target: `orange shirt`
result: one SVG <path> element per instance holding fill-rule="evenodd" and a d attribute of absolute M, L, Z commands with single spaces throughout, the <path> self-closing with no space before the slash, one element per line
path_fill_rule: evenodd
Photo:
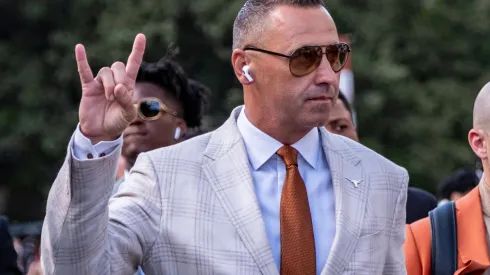
<path fill-rule="evenodd" d="M 458 261 L 458 268 L 454 275 L 460 275 L 472 273 L 473 274 L 481 274 L 490 267 L 490 261 L 488 253 L 486 238 L 486 231 L 483 219 L 481 202 L 479 188 L 475 187 L 469 194 L 456 201 L 455 205 L 456 209 L 457 229 Z M 431 275 L 431 231 L 429 217 L 423 219 L 406 226 L 406 241 L 404 247 L 407 271 L 408 275 Z"/>

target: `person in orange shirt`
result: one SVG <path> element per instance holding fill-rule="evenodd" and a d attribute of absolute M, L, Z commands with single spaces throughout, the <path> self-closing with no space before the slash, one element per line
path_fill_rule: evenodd
<path fill-rule="evenodd" d="M 489 160 L 490 152 L 490 81 L 480 91 L 475 101 L 473 113 L 473 127 L 469 132 L 468 137 L 471 148 L 482 161 L 483 169 L 483 176 L 479 184 L 469 193 L 455 202 L 451 221 L 455 219 L 455 226 L 448 226 L 434 234 L 434 239 L 432 235 L 432 226 L 441 220 L 432 220 L 428 217 L 406 226 L 406 242 L 404 246 L 406 265 L 408 275 L 426 275 L 435 274 L 439 275 L 450 274 L 460 275 L 467 274 L 487 274 L 490 264 L 489 254 L 490 212 L 490 164 Z M 453 249 L 438 249 L 445 246 L 449 248 L 447 241 L 437 242 L 444 236 L 454 228 L 456 233 L 452 236 L 454 244 Z M 432 259 L 440 259 L 437 255 L 451 255 L 437 265 L 433 264 Z M 435 239 L 437 249 L 432 248 L 432 244 Z M 454 265 L 449 264 L 454 261 Z"/>

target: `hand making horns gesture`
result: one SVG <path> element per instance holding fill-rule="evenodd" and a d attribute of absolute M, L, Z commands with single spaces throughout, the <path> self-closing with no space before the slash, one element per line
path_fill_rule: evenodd
<path fill-rule="evenodd" d="M 117 139 L 136 116 L 136 112 L 132 100 L 135 87 L 136 78 L 143 58 L 146 42 L 146 37 L 142 34 L 138 34 L 135 39 L 132 51 L 129 57 L 126 65 L 118 61 L 113 63 L 111 67 L 102 67 L 95 78 L 94 77 L 88 62 L 84 46 L 80 44 L 76 45 L 75 49 L 76 59 L 82 87 L 82 96 L 79 109 L 79 119 L 81 132 L 95 144 L 101 141 L 108 141 Z"/>

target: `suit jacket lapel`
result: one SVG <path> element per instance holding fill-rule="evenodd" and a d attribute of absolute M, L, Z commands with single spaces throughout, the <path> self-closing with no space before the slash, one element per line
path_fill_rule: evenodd
<path fill-rule="evenodd" d="M 231 117 L 217 130 L 211 136 L 205 154 L 209 159 L 203 166 L 203 172 L 210 184 L 232 223 L 235 227 L 239 236 L 248 250 L 263 274 L 278 275 L 279 273 L 275 264 L 262 217 L 255 193 L 250 170 L 251 169 L 243 141 L 236 125 L 236 120 L 241 108 L 237 107 L 232 113 Z"/>
<path fill-rule="evenodd" d="M 331 250 L 322 274 L 341 274 L 350 261 L 351 255 L 354 251 L 361 231 L 365 213 L 369 187 L 368 179 L 359 165 L 360 160 L 352 149 L 346 145 L 346 141 L 339 137 L 328 133 L 325 129 L 321 129 L 323 149 L 329 165 L 334 190 L 336 214 L 336 233 Z"/>

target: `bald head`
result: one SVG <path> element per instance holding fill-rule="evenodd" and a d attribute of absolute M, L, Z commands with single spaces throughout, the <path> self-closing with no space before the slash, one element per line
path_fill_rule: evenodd
<path fill-rule="evenodd" d="M 490 81 L 481 89 L 475 101 L 473 113 L 473 127 L 486 131 L 490 131 Z"/>
<path fill-rule="evenodd" d="M 486 183 L 490 185 L 490 159 L 489 161 L 490 153 L 490 107 L 490 81 L 481 89 L 475 101 L 473 113 L 473 129 L 469 130 L 468 139 L 469 143 L 473 151 L 481 160 L 483 168 L 483 177 Z"/>

